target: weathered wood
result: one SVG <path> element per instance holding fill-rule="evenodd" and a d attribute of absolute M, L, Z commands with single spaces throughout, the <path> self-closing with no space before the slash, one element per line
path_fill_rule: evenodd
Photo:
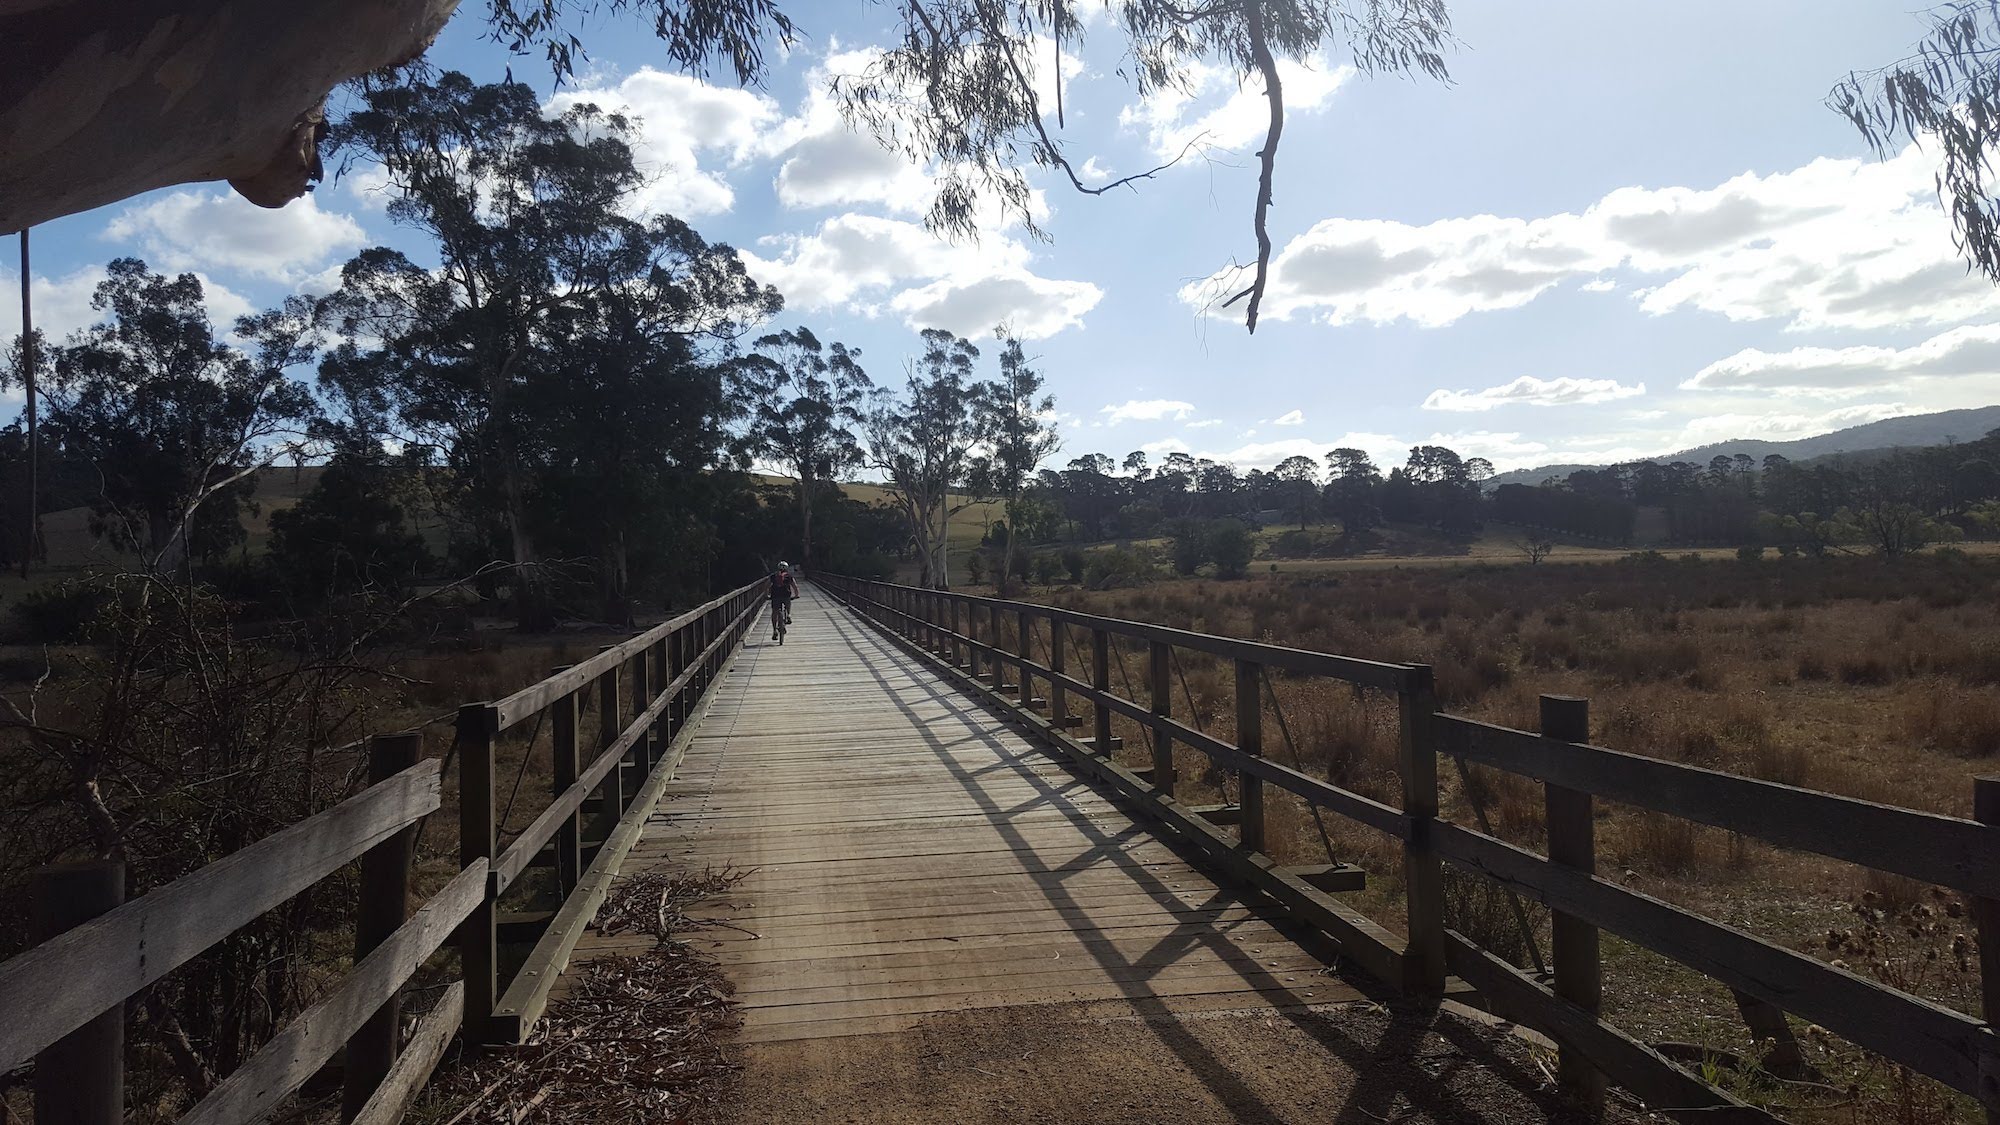
<path fill-rule="evenodd" d="M 352 1125 L 399 1125 L 429 1080 L 452 1037 L 456 1035 L 462 1021 L 464 1001 L 463 981 L 454 981 L 445 989 L 436 1005 L 420 1019 L 407 1044 L 369 1100 L 352 1120 Z"/>
<path fill-rule="evenodd" d="M 1568 1050 L 1573 1050 L 1643 1100 L 1647 1106 L 1691 1122 L 1724 1122 L 1728 1125 L 1780 1125 L 1781 1120 L 1705 1083 L 1650 1048 L 1567 1001 L 1459 933 L 1447 932 L 1446 954 L 1450 971 L 1479 989 L 1481 1003 L 1496 1014 L 1547 1035 Z"/>
<path fill-rule="evenodd" d="M 1770 1074 L 1789 1080 L 1811 1080 L 1812 1076 L 1783 1010 L 1774 1005 L 1743 992 L 1731 989 L 1731 995 L 1755 1044 L 1764 1045 L 1760 1065 Z"/>
<path fill-rule="evenodd" d="M 0 964 L 0 1012 L 0 1073 L 19 1067 L 40 1050 L 182 965 L 240 927 L 332 873 L 439 805 L 438 763 L 432 759 L 339 804 Z"/>
<path fill-rule="evenodd" d="M 124 1119 L 124 1005 L 118 1002 L 36 1053 L 33 1083 L 34 1120 L 45 1125 L 116 1125 Z M 30 939 L 45 943 L 119 907 L 125 901 L 126 871 L 122 860 L 89 860 L 41 868 L 31 875 Z"/>
<path fill-rule="evenodd" d="M 615 664 L 601 673 L 598 679 L 599 713 L 598 729 L 599 757 L 593 764 L 616 761 L 623 751 L 616 749 L 621 740 L 623 711 L 619 676 Z M 625 805 L 622 771 L 612 768 L 607 763 L 599 789 L 603 805 L 603 815 L 614 822 L 622 815 Z"/>
<path fill-rule="evenodd" d="M 1065 676 L 1067 640 L 1065 626 L 1061 619 L 1052 619 L 1050 623 L 1050 635 L 1048 665 L 1051 671 L 1050 686 L 1048 695 L 1051 721 L 1056 725 L 1066 728 L 1071 725 L 1069 707 L 1065 685 Z"/>
<path fill-rule="evenodd" d="M 1601 1009 L 1601 957 L 1598 931 L 1588 922 L 1563 911 L 1554 912 L 1551 921 L 1554 994 L 1594 1017 Z M 1545 820 L 1550 861 L 1592 876 L 1595 872 L 1595 850 L 1592 796 L 1588 793 L 1545 782 Z M 1603 1113 L 1606 1077 L 1578 1050 L 1566 1049 L 1559 1053 L 1558 1085 L 1566 1099 L 1589 1116 Z M 1540 697 L 1540 723 L 1544 737 L 1571 743 L 1589 742 L 1588 701 L 1582 698 L 1545 694 Z"/>
<path fill-rule="evenodd" d="M 1402 812 L 1410 820 L 1404 842 L 1406 913 L 1409 947 L 1404 961 L 1406 990 L 1420 995 L 1441 993 L 1445 982 L 1442 868 L 1429 836 L 1436 827 L 1439 802 L 1434 735 L 1435 698 L 1431 667 L 1414 664 L 1405 690 L 1398 696 L 1401 732 L 1399 766 L 1402 789 Z"/>
<path fill-rule="evenodd" d="M 1552 742 L 1533 734 L 1450 716 L 1438 717 L 1442 752 L 1602 797 L 1748 835 L 1782 847 L 1807 851 L 1988 897 L 2000 898 L 2000 828 L 1957 818 L 1893 807 L 1593 746 Z"/>
<path fill-rule="evenodd" d="M 489 888 L 486 875 L 496 854 L 493 735 L 486 704 L 469 704 L 461 707 L 458 718 L 460 855 L 461 871 L 481 871 L 479 900 L 466 918 L 457 936 L 466 994 L 464 1027 L 469 1041 L 485 1041 L 499 987 L 495 921 L 498 888 Z"/>
<path fill-rule="evenodd" d="M 1172 711 L 1171 668 L 1172 649 L 1166 642 L 1156 640 L 1149 643 L 1150 715 L 1157 720 L 1151 726 L 1153 772 L 1151 782 L 1160 793 L 1169 797 L 1174 796 L 1177 781 L 1173 753 L 1172 728 L 1166 722 Z M 1111 703 L 1107 696 L 1102 702 Z"/>
<path fill-rule="evenodd" d="M 1234 666 L 1237 739 L 1237 752 L 1249 758 L 1261 758 L 1263 751 L 1263 716 L 1260 666 L 1249 660 L 1237 659 Z M 1254 773 L 1240 769 L 1236 773 L 1241 811 L 1239 827 L 1240 840 L 1244 846 L 1260 852 L 1265 850 L 1265 810 L 1262 778 Z"/>
<path fill-rule="evenodd" d="M 990 627 L 991 687 L 995 692 L 1006 690 L 1008 683 L 1005 673 L 1005 660 L 1001 657 L 1004 652 L 1001 603 L 995 601 L 988 606 Z"/>
<path fill-rule="evenodd" d="M 1093 704 L 1093 732 L 1092 747 L 1096 752 L 1108 754 L 1115 748 L 1112 730 L 1112 710 L 1100 697 L 1110 692 L 1110 635 L 1102 629 L 1091 630 L 1092 645 L 1091 685 L 1100 694 Z"/>
<path fill-rule="evenodd" d="M 1772 1003 L 1878 1054 L 1902 1063 L 1965 1093 L 1978 1094 L 1979 1057 L 1992 1034 L 1978 1021 L 1614 883 L 1557 865 L 1538 855 L 1458 825 L 1440 822 L 1432 827 L 1437 851 L 1453 862 L 1682 963 L 1728 986 Z"/>
<path fill-rule="evenodd" d="M 1989 1032 L 1989 1039 L 1980 1057 L 1978 1073 L 1979 1089 L 1975 1095 L 1983 1104 L 1989 1125 L 2000 1125 L 2000 1058 L 1996 1058 L 1990 1038 L 1992 1030 L 2000 1023 L 2000 898 L 1976 895 L 1970 901 L 1977 930 L 1980 962 L 1982 1013 Z M 2000 825 L 2000 777 L 1986 776 L 1974 780 L 1974 819 L 1983 825 Z"/>
<path fill-rule="evenodd" d="M 697 625 L 719 608 L 730 607 L 731 616 L 747 602 L 761 595 L 762 580 L 747 584 L 618 644 L 604 648 L 597 654 L 562 673 L 520 690 L 492 704 L 497 733 L 533 717 L 555 699 L 599 678 L 605 672 L 617 668 L 664 637 Z"/>
<path fill-rule="evenodd" d="M 1186 811 L 1192 815 L 1198 816 L 1218 827 L 1237 827 L 1245 822 L 1244 807 L 1235 803 L 1220 803 L 1186 807 Z"/>
<path fill-rule="evenodd" d="M 482 860 L 465 868 L 377 948 L 362 960 L 330 995 L 285 1025 L 271 1040 L 180 1119 L 182 1125 L 238 1125 L 263 1120 L 312 1075 L 340 1048 L 341 1044 L 411 976 L 486 899 L 487 870 Z"/>
<path fill-rule="evenodd" d="M 361 858 L 354 947 L 355 962 L 361 961 L 404 923 L 408 914 L 409 886 L 416 844 L 417 826 L 410 825 L 369 850 Z M 342 1120 L 351 1122 L 387 1074 L 398 1053 L 401 1022 L 399 998 L 393 993 L 346 1043 L 343 1077 Z M 368 776 L 371 784 L 379 784 L 418 763 L 422 752 L 422 733 L 415 730 L 373 737 L 369 740 Z"/>
<path fill-rule="evenodd" d="M 1281 873 L 1296 878 L 1325 893 L 1344 893 L 1364 890 L 1366 886 L 1366 872 L 1361 868 L 1342 863 L 1289 866 L 1276 869 Z"/>
<path fill-rule="evenodd" d="M 580 785 L 579 693 L 573 692 L 559 698 L 550 705 L 552 770 L 551 787 L 558 803 L 570 788 Z M 582 805 L 587 798 L 589 786 L 585 786 L 585 792 L 576 810 L 556 814 L 558 824 L 552 838 L 556 863 L 558 893 L 566 896 L 574 887 L 581 871 Z M 544 845 L 537 843 L 532 846 L 538 851 Z"/>

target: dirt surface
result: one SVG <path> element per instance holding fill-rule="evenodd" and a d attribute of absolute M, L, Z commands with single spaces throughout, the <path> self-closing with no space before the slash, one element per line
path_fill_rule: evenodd
<path fill-rule="evenodd" d="M 1146 1015 L 1123 1003 L 1012 1007 L 934 1016 L 912 1031 L 750 1045 L 740 1048 L 741 1088 L 726 1121 L 743 1125 L 765 1122 L 862 1123 L 1088 1122 L 1094 1125 L 1188 1125 L 1231 1122 L 1310 1122 L 1322 1125 L 1443 1122 L 1500 1123 L 1565 1121 L 1546 1073 L 1531 1056 L 1528 1044 L 1499 1029 L 1446 1013 L 1425 1014 L 1368 1003 L 1279 1011 L 1179 1011 Z M 1614 1105 L 1604 1120 L 1616 1122 L 1651 1120 Z"/>

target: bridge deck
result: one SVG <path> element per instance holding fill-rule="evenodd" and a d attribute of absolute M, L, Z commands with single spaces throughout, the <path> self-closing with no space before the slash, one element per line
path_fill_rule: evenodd
<path fill-rule="evenodd" d="M 1324 1008 L 1363 996 L 1252 897 L 1221 887 L 1029 740 L 826 596 L 808 589 L 783 647 L 756 629 L 724 677 L 671 786 L 623 870 L 751 869 L 719 914 L 741 929 L 711 928 L 690 936 L 724 964 L 743 1007 L 744 1121 L 1110 1120 L 1115 1121 L 1333 1120 L 1328 1108 L 1348 1104 L 1377 1111 L 1434 1098 L 1462 1104 L 1412 1063 L 1426 1027 L 1407 1028 L 1374 1009 Z M 588 934 L 576 959 L 648 946 L 650 938 Z M 1519 1105 L 1498 1120 L 1541 1120 L 1534 1106 Z"/>

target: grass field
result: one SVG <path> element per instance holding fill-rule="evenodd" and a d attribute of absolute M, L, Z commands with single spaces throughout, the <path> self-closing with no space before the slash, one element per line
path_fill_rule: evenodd
<path fill-rule="evenodd" d="M 1588 697 L 1596 742 L 1612 748 L 1925 810 L 1969 816 L 1973 776 L 1991 771 L 2000 748 L 2000 563 L 1958 553 L 1893 561 L 1871 557 L 1499 566 L 1469 558 L 1453 568 L 1354 561 L 1259 572 L 1244 581 L 1181 580 L 1121 591 L 1033 590 L 1029 595 L 1098 613 L 1348 655 L 1433 664 L 1447 711 L 1532 730 L 1542 692 Z M 1597 833 L 1601 870 L 1627 884 L 1976 1015 L 1980 1011 L 1976 957 L 1968 964 L 1963 903 L 1941 891 L 1638 810 L 1600 803 Z M 1377 799 L 1397 802 L 1395 705 L 1331 682 L 1281 676 L 1272 685 L 1287 719 L 1282 729 L 1266 718 L 1266 751 Z M 1630 944 L 1606 938 L 1606 1015 L 1645 1038 L 1736 1052 L 1751 1047 L 1726 990 Z M 1970 1119 L 1971 1104 L 1801 1025 L 1800 1037 L 1835 1091 L 1747 1089 L 1801 1120 L 1929 1122 Z M 1282 862 L 1352 861 L 1369 870 L 1372 884 L 1354 903 L 1392 928 L 1400 928 L 1400 848 L 1394 841 L 1327 815 L 1324 830 L 1294 799 L 1273 800 L 1270 845 Z M 1445 765 L 1446 815 L 1468 823 L 1484 815 L 1502 837 L 1537 849 L 1544 843 L 1540 786 L 1476 767 L 1462 778 Z M 1176 670 L 1174 709 L 1223 738 L 1233 737 L 1234 693 L 1230 668 L 1184 653 Z M 1526 962 L 1528 945 L 1503 894 L 1467 878 L 1452 882 L 1451 924 Z M 1227 799 L 1232 780 L 1186 750 L 1178 762 L 1192 801 Z M 1122 651 L 1113 687 L 1143 700 L 1144 652 Z M 1136 727 L 1123 731 L 1135 761 L 1143 744 Z"/>

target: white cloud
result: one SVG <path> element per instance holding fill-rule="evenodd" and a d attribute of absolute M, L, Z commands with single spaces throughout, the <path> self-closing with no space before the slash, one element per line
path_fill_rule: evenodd
<path fill-rule="evenodd" d="M 1269 122 L 1269 109 L 1260 75 L 1240 81 L 1232 69 L 1199 63 L 1188 70 L 1186 89 L 1161 88 L 1136 106 L 1128 106 L 1120 113 L 1120 124 L 1143 129 L 1156 157 L 1162 160 L 1175 159 L 1192 145 L 1235 149 L 1263 138 Z M 1288 116 L 1321 109 L 1337 89 L 1357 74 L 1353 67 L 1335 66 L 1322 57 L 1307 65 L 1281 58 L 1277 65 Z"/>
<path fill-rule="evenodd" d="M 1522 376 L 1509 383 L 1476 391 L 1438 389 L 1431 392 L 1421 404 L 1424 410 L 1479 412 L 1506 405 L 1522 404 L 1544 406 L 1596 404 L 1645 394 L 1645 384 L 1623 385 L 1612 379 L 1588 379 L 1565 377 L 1545 380 L 1532 376 Z"/>
<path fill-rule="evenodd" d="M 1302 410 L 1294 409 L 1276 418 L 1271 420 L 1269 424 L 1279 426 L 1295 426 L 1304 424 L 1304 416 Z"/>
<path fill-rule="evenodd" d="M 808 310 L 843 308 L 866 315 L 878 315 L 885 309 L 900 313 L 912 327 L 942 327 L 972 337 L 1004 323 L 1024 339 L 1042 338 L 1076 324 L 1103 296 L 1094 283 L 1043 278 L 1028 270 L 1029 252 L 1018 240 L 992 235 L 975 244 L 950 244 L 936 238 L 918 223 L 850 212 L 827 220 L 812 234 L 776 236 L 763 240 L 770 256 L 744 252 L 751 274 L 778 287 L 793 307 Z"/>
<path fill-rule="evenodd" d="M 1329 217 L 1278 250 L 1264 314 L 1278 320 L 1305 313 L 1334 324 L 1407 320 L 1425 327 L 1441 327 L 1474 312 L 1519 307 L 1566 280 L 1606 289 L 1618 283 L 1605 274 L 1621 268 L 1660 279 L 1631 293 L 1642 309 L 1655 315 L 1690 307 L 1736 320 L 1778 320 L 1791 330 L 1949 324 L 2000 310 L 2000 291 L 1979 276 L 1969 276 L 1954 252 L 1950 223 L 1937 203 L 1928 155 L 1912 146 L 1890 161 L 1820 159 L 1792 171 L 1763 175 L 1745 173 L 1710 189 L 1627 187 L 1608 193 L 1581 214 L 1563 213 L 1528 219 L 1483 215 L 1419 224 Z M 1240 272 L 1228 270 L 1183 288 L 1184 301 L 1203 308 L 1240 286 Z"/>
<path fill-rule="evenodd" d="M 1894 417 L 1925 412 L 1929 408 L 1897 402 L 1845 406 L 1810 415 L 1780 410 L 1769 413 L 1720 413 L 1697 416 L 1686 423 L 1670 448 L 1676 450 L 1741 438 L 1756 438 L 1770 440 L 1793 440 L 1817 436 L 1837 430 Z"/>
<path fill-rule="evenodd" d="M 1585 283 L 1580 287 L 1582 291 L 1594 293 L 1609 292 L 1616 290 L 1618 286 L 1616 282 L 1608 278 L 1600 278 Z"/>
<path fill-rule="evenodd" d="M 103 321 L 106 316 L 90 306 L 96 287 L 108 277 L 104 266 L 89 264 L 59 278 L 35 275 L 32 294 L 34 323 L 38 331 L 48 340 L 61 342 L 72 333 Z M 226 338 L 235 320 L 257 310 L 246 298 L 199 271 L 195 275 L 202 284 L 205 304 L 217 335 Z M 10 341 L 20 333 L 19 274 L 0 269 L 0 290 L 9 296 L 0 303 L 0 340 Z"/>
<path fill-rule="evenodd" d="M 124 209 L 105 226 L 101 238 L 134 244 L 152 267 L 168 271 L 220 269 L 291 284 L 360 248 L 368 238 L 359 223 L 346 214 L 321 210 L 313 194 L 276 209 L 257 207 L 231 192 L 176 191 Z"/>
<path fill-rule="evenodd" d="M 651 179 L 630 203 L 635 213 L 663 213 L 689 217 L 726 212 L 734 205 L 734 192 L 725 176 L 703 163 L 709 157 L 725 166 L 744 163 L 767 145 L 784 116 L 776 100 L 753 91 L 715 86 L 689 76 L 644 67 L 612 86 L 585 87 L 556 94 L 544 108 L 554 115 L 580 104 L 594 104 L 606 112 L 622 112 L 638 119 L 634 148 L 634 158 Z"/>
<path fill-rule="evenodd" d="M 1204 419 L 1202 420 L 1191 421 L 1186 424 L 1186 429 L 1202 429 L 1225 425 L 1224 419 Z"/>
<path fill-rule="evenodd" d="M 1191 453 L 1191 447 L 1185 442 L 1177 438 L 1168 438 L 1140 444 L 1139 449 L 1150 455 L 1157 456 L 1172 453 Z"/>
<path fill-rule="evenodd" d="M 1910 380 L 1981 378 L 1989 387 L 2000 384 L 2000 324 L 1957 327 L 1908 348 L 1857 346 L 1836 348 L 1804 347 L 1773 353 L 1751 347 L 1708 365 L 1682 384 L 1682 389 L 1781 392 L 1836 396 L 1907 388 Z"/>
<path fill-rule="evenodd" d="M 1170 418 L 1177 421 L 1186 420 L 1195 410 L 1193 404 L 1178 400 L 1152 399 L 1148 400 L 1129 400 L 1121 404 L 1106 405 L 1098 411 L 1109 425 L 1133 420 L 1148 421 L 1158 421 Z M 1212 420 L 1208 423 L 1191 423 L 1191 425 L 1213 424 Z"/>

